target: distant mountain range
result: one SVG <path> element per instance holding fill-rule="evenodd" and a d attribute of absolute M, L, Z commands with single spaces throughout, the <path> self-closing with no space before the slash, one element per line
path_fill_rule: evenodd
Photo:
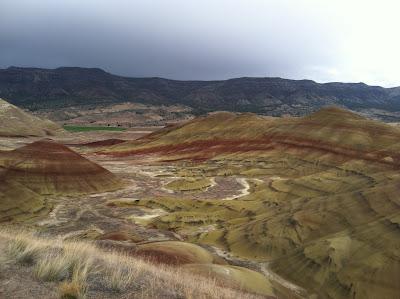
<path fill-rule="evenodd" d="M 97 68 L 64 67 L 53 69 L 10 67 L 6 69 L 0 69 L 0 96 L 14 104 L 31 110 L 54 109 L 69 107 L 86 107 L 130 102 L 155 105 L 172 105 L 179 104 L 192 108 L 193 114 L 200 114 L 206 112 L 220 110 L 247 112 L 278 116 L 284 114 L 303 115 L 327 105 L 338 105 L 357 111 L 367 112 L 371 110 L 371 115 L 378 114 L 385 120 L 400 119 L 400 114 L 392 114 L 400 110 L 400 87 L 392 88 L 385 88 L 377 86 L 370 86 L 363 83 L 326 83 L 322 84 L 309 80 L 291 80 L 279 78 L 254 78 L 246 77 L 226 80 L 212 81 L 182 81 L 159 78 L 131 78 L 113 75 Z"/>

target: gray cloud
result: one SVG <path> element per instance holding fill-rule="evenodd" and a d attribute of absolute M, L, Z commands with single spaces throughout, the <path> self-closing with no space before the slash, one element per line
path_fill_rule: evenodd
<path fill-rule="evenodd" d="M 179 79 L 221 79 L 240 76 L 278 76 L 292 78 L 310 78 L 319 81 L 364 81 L 383 84 L 394 84 L 399 75 L 388 61 L 380 71 L 378 61 L 363 73 L 364 61 L 372 57 L 359 58 L 355 52 L 368 39 L 356 40 L 352 45 L 351 36 L 358 36 L 365 28 L 350 31 L 353 17 L 349 14 L 341 14 L 343 8 L 358 10 L 356 5 L 352 9 L 345 0 L 340 0 L 328 6 L 325 1 L 309 0 L 189 0 L 88 0 L 84 1 L 70 0 L 1 0 L 0 5 L 0 67 L 7 67 L 11 65 L 44 67 L 75 66 L 100 67 L 113 73 L 131 76 L 158 76 Z"/>

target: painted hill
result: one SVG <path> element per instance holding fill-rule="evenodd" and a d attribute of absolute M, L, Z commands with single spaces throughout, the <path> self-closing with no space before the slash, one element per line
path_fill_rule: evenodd
<path fill-rule="evenodd" d="M 4 100 L 0 98 L 0 136 L 5 136 L 9 137 L 18 136 L 50 136 L 55 135 L 61 132 L 62 130 L 59 126 L 52 122 L 48 120 L 44 120 L 34 116 L 9 103 Z"/>
<path fill-rule="evenodd" d="M 101 192 L 117 188 L 121 185 L 119 181 L 111 172 L 85 158 L 65 146 L 49 140 L 41 140 L 11 151 L 0 153 L 0 165 L 5 168 L 4 176 L 10 181 L 17 182 L 40 194 L 72 194 Z"/>
<path fill-rule="evenodd" d="M 50 209 L 46 200 L 46 195 L 70 195 L 91 193 L 108 191 L 116 189 L 121 186 L 121 182 L 110 172 L 76 153 L 65 146 L 48 140 L 41 140 L 11 151 L 0 152 L 0 221 L 17 220 L 26 220 Z"/>
<path fill-rule="evenodd" d="M 249 183 L 249 194 L 230 200 L 193 200 L 165 197 L 137 200 L 134 205 L 169 210 L 168 214 L 153 219 L 151 224 L 157 227 L 185 233 L 192 241 L 221 248 L 241 258 L 257 261 L 266 269 L 271 269 L 286 279 L 302 287 L 319 298 L 354 298 L 358 299 L 397 298 L 400 291 L 398 280 L 400 273 L 399 227 L 400 221 L 400 177 L 399 172 L 400 130 L 385 124 L 369 120 L 342 109 L 330 107 L 302 118 L 267 118 L 249 114 L 218 113 L 196 119 L 183 125 L 163 129 L 137 141 L 122 143 L 110 147 L 101 154 L 157 157 L 164 160 L 186 163 L 185 177 L 196 176 L 214 177 L 227 175 L 244 179 Z M 213 229 L 204 230 L 205 224 Z"/>
<path fill-rule="evenodd" d="M 0 97 L 8 98 L 12 103 L 22 107 L 35 110 L 46 109 L 56 109 L 71 106 L 77 107 L 98 106 L 102 104 L 113 104 L 125 102 L 129 102 L 158 105 L 168 105 L 179 104 L 193 108 L 195 114 L 210 111 L 225 110 L 229 111 L 248 112 L 278 116 L 283 114 L 300 115 L 307 114 L 326 105 L 339 105 L 352 109 L 381 109 L 391 112 L 400 110 L 400 95 L 399 88 L 385 88 L 358 83 L 332 83 L 320 84 L 310 80 L 291 80 L 279 78 L 251 78 L 245 77 L 226 80 L 210 81 L 181 81 L 158 78 L 130 78 L 113 75 L 100 69 L 94 69 L 74 67 L 64 67 L 52 69 L 10 67 L 6 69 L 0 69 Z M 385 112 L 378 115 L 385 116 Z"/>
<path fill-rule="evenodd" d="M 217 113 L 204 117 L 199 118 L 179 126 L 166 128 L 133 142 L 125 142 L 109 148 L 105 153 L 121 155 L 156 153 L 172 158 L 186 157 L 200 159 L 206 159 L 223 154 L 239 152 L 287 150 L 292 151 L 300 151 L 304 154 L 317 152 L 321 155 L 335 156 L 348 159 L 355 157 L 397 165 L 400 161 L 398 141 L 400 137 L 400 129 L 378 122 L 369 120 L 351 112 L 335 107 L 327 107 L 309 116 L 298 118 L 271 118 L 259 116 L 252 114 Z"/>

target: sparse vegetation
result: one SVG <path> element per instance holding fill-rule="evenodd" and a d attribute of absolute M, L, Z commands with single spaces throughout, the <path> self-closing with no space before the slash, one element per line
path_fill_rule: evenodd
<path fill-rule="evenodd" d="M 9 242 L 6 247 L 6 254 L 8 258 L 20 264 L 24 264 L 31 265 L 36 261 L 40 254 L 42 250 L 42 246 L 34 242 L 30 243 L 28 240 L 21 236 L 17 235 L 14 239 Z"/>
<path fill-rule="evenodd" d="M 37 237 L 32 233 L 26 232 L 18 232 L 0 231 L 1 242 L 9 243 L 20 252 L 24 252 L 39 249 L 39 254 L 34 256 L 31 260 L 35 265 L 32 279 L 47 280 L 55 280 L 62 279 L 58 287 L 59 294 L 62 299 L 85 299 L 89 292 L 99 293 L 116 292 L 127 294 L 135 294 L 135 298 L 163 298 L 167 293 L 170 298 L 238 298 L 253 299 L 262 297 L 223 286 L 223 282 L 195 275 L 186 270 L 159 265 L 154 265 L 145 261 L 114 252 L 105 252 L 88 243 L 73 241 L 59 241 L 55 242 L 49 239 Z M 65 274 L 67 270 L 71 271 L 67 277 L 60 274 Z M 51 256 L 52 262 L 45 261 Z M 8 255 L 9 263 L 12 257 Z M 4 254 L 0 249 L 0 256 Z"/>
<path fill-rule="evenodd" d="M 108 267 L 106 267 L 105 276 L 106 280 L 106 287 L 115 292 L 121 292 L 126 291 L 129 287 L 135 283 L 137 277 L 139 276 L 138 269 L 132 266 L 130 262 L 130 258 L 126 256 L 117 255 L 119 256 L 113 256 L 110 260 Z"/>
<path fill-rule="evenodd" d="M 86 298 L 86 285 L 81 282 L 74 280 L 70 280 L 72 281 L 64 281 L 60 284 L 59 288 L 60 296 L 61 299 L 82 299 Z"/>
<path fill-rule="evenodd" d="M 40 280 L 45 281 L 60 281 L 64 279 L 68 278 L 71 266 L 71 261 L 64 255 L 60 257 L 55 257 L 50 254 L 39 261 L 35 267 L 34 272 L 35 277 Z"/>
<path fill-rule="evenodd" d="M 71 298 L 82 299 L 86 298 L 86 296 L 88 289 L 87 279 L 91 269 L 92 263 L 91 259 L 88 259 L 74 265 L 72 272 L 71 280 L 68 282 L 64 282 L 60 285 L 60 289 L 62 292 L 62 298 Z"/>

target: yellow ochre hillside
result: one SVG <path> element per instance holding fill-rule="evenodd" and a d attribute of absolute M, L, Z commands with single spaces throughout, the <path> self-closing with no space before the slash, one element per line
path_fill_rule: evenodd
<path fill-rule="evenodd" d="M 58 125 L 48 120 L 41 119 L 30 114 L 11 104 L 0 98 L 0 136 L 11 137 L 36 136 L 42 137 L 46 136 L 50 136 L 58 134 L 63 131 Z"/>
<path fill-rule="evenodd" d="M 320 155 L 337 156 L 337 158 L 351 158 L 355 157 L 392 164 L 398 164 L 400 146 L 398 142 L 400 135 L 400 129 L 381 123 L 366 119 L 354 113 L 335 107 L 327 107 L 309 116 L 301 118 L 274 118 L 258 116 L 253 114 L 236 114 L 223 112 L 196 119 L 185 124 L 175 127 L 168 127 L 136 141 L 127 142 L 119 144 L 102 151 L 101 153 L 119 156 L 151 153 L 165 155 L 169 157 L 202 158 L 211 158 L 215 156 L 235 152 L 245 152 L 282 150 L 289 151 L 301 151 L 302 155 L 316 152 Z"/>
<path fill-rule="evenodd" d="M 217 179 L 228 175 L 246 182 L 248 192 L 236 197 L 222 200 L 190 200 L 172 196 L 135 200 L 131 205 L 164 210 L 170 212 L 150 220 L 153 226 L 183 234 L 191 241 L 220 248 L 239 258 L 258 262 L 265 271 L 270 270 L 321 298 L 354 298 L 358 299 L 397 298 L 400 293 L 400 191 L 400 130 L 385 124 L 370 120 L 340 108 L 328 107 L 305 118 L 267 118 L 249 114 L 216 113 L 175 127 L 166 128 L 142 139 L 113 146 L 99 153 L 114 156 L 147 156 L 164 161 L 175 161 L 176 165 L 186 167 L 179 172 L 182 177 L 200 177 Z"/>

